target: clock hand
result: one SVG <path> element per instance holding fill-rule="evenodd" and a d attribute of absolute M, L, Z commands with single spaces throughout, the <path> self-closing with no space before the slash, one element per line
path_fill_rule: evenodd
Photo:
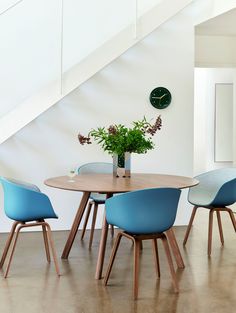
<path fill-rule="evenodd" d="M 151 97 L 154 99 L 161 99 L 163 97 Z"/>
<path fill-rule="evenodd" d="M 160 99 L 161 99 L 167 95 L 168 94 L 165 94 L 161 96 Z"/>

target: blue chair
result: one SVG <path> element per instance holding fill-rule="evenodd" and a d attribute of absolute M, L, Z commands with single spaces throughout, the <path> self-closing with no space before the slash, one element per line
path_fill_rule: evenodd
<path fill-rule="evenodd" d="M 97 214 L 98 206 L 100 204 L 104 204 L 106 199 L 106 194 L 92 193 L 91 193 L 90 197 L 91 201 L 89 202 L 85 218 L 81 236 L 81 240 L 83 240 L 85 233 L 92 206 L 94 206 L 93 210 L 93 214 L 91 227 L 89 243 L 89 249 L 91 249 L 93 240 L 95 226 Z M 88 163 L 83 165 L 78 168 L 78 174 L 90 174 L 94 173 L 101 174 L 112 174 L 113 172 L 113 164 L 111 163 L 99 162 L 91 162 L 93 163 Z M 114 229 L 115 228 L 111 227 L 111 231 L 112 237 L 114 234 Z"/>
<path fill-rule="evenodd" d="M 5 262 L 10 246 L 13 241 L 13 245 L 4 277 L 6 278 L 8 275 L 11 263 L 15 249 L 19 233 L 21 229 L 31 227 L 38 226 L 42 226 L 47 261 L 50 262 L 50 255 L 49 244 L 50 244 L 55 266 L 58 276 L 60 275 L 59 270 L 56 253 L 52 238 L 51 229 L 48 223 L 46 223 L 44 219 L 49 218 L 58 218 L 53 209 L 50 200 L 45 194 L 41 193 L 37 186 L 16 180 L 2 177 L 0 177 L 0 180 L 2 184 L 4 193 L 4 209 L 7 216 L 14 221 L 12 228 L 6 243 L 0 263 L 0 268 L 2 268 Z M 15 239 L 13 240 L 15 234 Z"/>
<path fill-rule="evenodd" d="M 185 245 L 187 242 L 188 238 L 192 225 L 197 209 L 201 207 L 209 210 L 209 218 L 208 241 L 208 255 L 211 256 L 212 242 L 213 216 L 214 212 L 216 212 L 219 230 L 220 238 L 222 245 L 224 244 L 223 232 L 220 212 L 225 211 L 229 213 L 235 232 L 236 230 L 236 222 L 232 210 L 226 206 L 231 205 L 236 202 L 236 168 L 224 168 L 207 172 L 195 177 L 200 183 L 196 186 L 190 188 L 188 195 L 188 201 L 194 205 L 192 213 L 187 229 L 183 243 Z"/>
<path fill-rule="evenodd" d="M 142 240 L 152 239 L 157 273 L 160 278 L 159 258 L 158 255 L 157 241 L 158 237 L 162 240 L 167 258 L 172 278 L 172 280 L 175 292 L 178 292 L 178 285 L 167 239 L 164 233 L 173 226 L 175 219 L 181 190 L 173 188 L 156 188 L 154 189 L 148 189 L 131 192 L 114 197 L 107 200 L 105 205 L 106 211 L 106 218 L 108 223 L 116 226 L 122 229 L 117 235 L 110 259 L 107 271 L 104 280 L 105 285 L 107 285 L 114 261 L 119 245 L 120 241 L 123 236 L 133 241 L 134 245 L 134 284 L 133 291 L 134 299 L 137 299 L 138 295 L 139 263 L 139 259 L 140 247 Z"/>

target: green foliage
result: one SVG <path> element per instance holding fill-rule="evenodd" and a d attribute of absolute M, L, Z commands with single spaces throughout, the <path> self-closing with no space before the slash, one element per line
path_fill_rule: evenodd
<path fill-rule="evenodd" d="M 152 125 L 147 121 L 145 117 L 140 121 L 135 121 L 132 128 L 128 128 L 121 124 L 117 125 L 112 125 L 107 129 L 104 127 L 98 127 L 97 129 L 93 129 L 89 132 L 88 137 L 84 137 L 80 135 L 81 137 L 89 139 L 89 141 L 91 136 L 96 142 L 102 146 L 103 150 L 111 154 L 115 154 L 122 155 L 126 152 L 142 154 L 147 152 L 149 150 L 154 149 L 154 144 L 151 137 L 155 134 L 156 130 L 161 128 L 161 119 L 159 115 L 154 125 Z"/>

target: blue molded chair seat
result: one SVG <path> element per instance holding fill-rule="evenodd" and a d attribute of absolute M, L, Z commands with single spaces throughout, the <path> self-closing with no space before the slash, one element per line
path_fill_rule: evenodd
<path fill-rule="evenodd" d="M 106 218 L 108 223 L 123 229 L 124 230 L 118 233 L 112 252 L 104 281 L 105 285 L 107 285 L 114 261 L 119 245 L 122 236 L 132 240 L 134 244 L 134 287 L 133 292 L 135 300 L 138 295 L 139 257 L 140 247 L 142 240 L 152 239 L 157 273 L 160 277 L 159 259 L 158 257 L 157 240 L 159 237 L 162 241 L 165 249 L 175 291 L 178 292 L 178 285 L 170 252 L 168 243 L 164 232 L 171 228 L 175 221 L 178 204 L 181 191 L 179 189 L 171 188 L 155 188 L 136 191 L 118 195 L 107 200 L 105 205 L 106 211 Z"/>
<path fill-rule="evenodd" d="M 236 168 L 223 168 L 204 173 L 195 177 L 199 181 L 198 185 L 190 188 L 188 196 L 188 201 L 194 206 L 188 227 L 185 236 L 183 243 L 185 245 L 187 242 L 188 238 L 192 225 L 196 212 L 199 207 L 209 209 L 209 219 L 208 242 L 208 255 L 211 256 L 212 239 L 213 217 L 214 212 L 216 212 L 220 236 L 221 242 L 223 246 L 224 240 L 220 212 L 225 211 L 229 213 L 235 232 L 236 230 L 236 222 L 232 210 L 226 206 L 231 205 L 236 202 Z"/>
<path fill-rule="evenodd" d="M 91 229 L 90 234 L 89 244 L 89 248 L 91 248 L 93 240 L 95 226 L 98 207 L 99 204 L 104 204 L 106 199 L 106 194 L 92 193 L 91 193 L 90 197 L 91 201 L 89 202 L 85 218 L 81 236 L 81 240 L 83 240 L 85 233 L 88 221 L 92 207 L 93 207 L 93 213 Z M 78 168 L 78 174 L 95 174 L 93 173 L 100 174 L 112 174 L 113 170 L 113 164 L 111 163 L 99 162 L 94 162 L 90 163 L 84 164 Z M 111 228 L 111 233 L 113 237 L 114 234 L 114 230 L 112 226 Z"/>
<path fill-rule="evenodd" d="M 49 242 L 51 247 L 54 261 L 57 273 L 59 276 L 59 269 L 55 250 L 52 239 L 50 225 L 43 220 L 47 218 L 58 218 L 54 211 L 49 198 L 44 194 L 40 192 L 39 188 L 35 185 L 8 178 L 0 177 L 0 181 L 2 184 L 4 192 L 4 209 L 7 216 L 11 219 L 15 221 L 13 225 L 6 244 L 0 263 L 0 268 L 2 268 L 8 253 L 13 238 L 15 234 L 14 242 L 12 250 L 5 274 L 5 278 L 7 277 L 10 267 L 19 233 L 22 228 L 37 226 L 42 226 L 43 232 L 46 254 L 48 262 L 50 262 L 50 257 Z"/>

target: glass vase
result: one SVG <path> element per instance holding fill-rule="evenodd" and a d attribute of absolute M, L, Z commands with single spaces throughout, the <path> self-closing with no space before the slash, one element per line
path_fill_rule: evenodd
<path fill-rule="evenodd" d="M 113 176 L 116 177 L 130 177 L 131 175 L 131 153 L 129 152 L 125 152 L 125 153 L 121 155 L 113 154 Z"/>

